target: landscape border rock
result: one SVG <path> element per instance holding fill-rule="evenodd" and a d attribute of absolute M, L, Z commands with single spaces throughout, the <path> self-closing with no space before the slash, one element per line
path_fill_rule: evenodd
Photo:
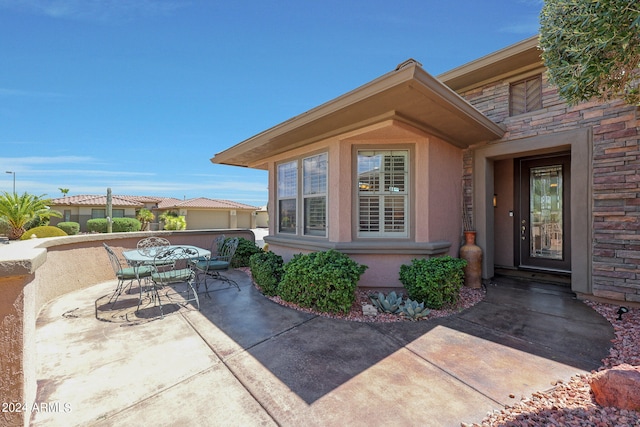
<path fill-rule="evenodd" d="M 596 401 L 601 406 L 613 407 L 624 409 L 640 411 L 640 366 L 634 366 L 627 364 L 622 364 L 596 373 L 591 377 L 590 386 Z"/>

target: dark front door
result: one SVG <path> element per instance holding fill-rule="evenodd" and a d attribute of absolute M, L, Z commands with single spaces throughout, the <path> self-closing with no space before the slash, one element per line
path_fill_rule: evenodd
<path fill-rule="evenodd" d="M 519 171 L 518 176 L 517 195 L 519 200 L 516 235 L 518 240 L 516 259 L 516 263 L 520 268 L 549 270 L 565 272 L 571 272 L 570 239 L 570 158 L 568 154 L 543 157 L 518 159 L 517 164 Z"/>

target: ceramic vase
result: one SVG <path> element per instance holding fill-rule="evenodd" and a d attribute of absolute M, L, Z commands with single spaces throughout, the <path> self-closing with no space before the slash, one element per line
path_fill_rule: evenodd
<path fill-rule="evenodd" d="M 465 243 L 460 249 L 460 258 L 467 261 L 467 265 L 464 270 L 465 277 L 464 282 L 465 286 L 472 288 L 480 288 L 482 285 L 481 279 L 482 267 L 482 249 L 475 244 L 476 232 L 474 231 L 464 231 Z"/>

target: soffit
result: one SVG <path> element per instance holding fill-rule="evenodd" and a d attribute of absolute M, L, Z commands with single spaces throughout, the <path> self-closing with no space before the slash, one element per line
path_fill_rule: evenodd
<path fill-rule="evenodd" d="M 464 148 L 476 143 L 498 139 L 504 134 L 504 130 L 477 110 L 449 88 L 427 73 L 414 61 L 407 61 L 395 70 L 346 94 L 252 137 L 216 155 L 210 160 L 214 163 L 263 168 L 265 159 L 272 156 L 319 141 L 391 119 L 405 123 L 438 137 L 456 146 Z"/>
<path fill-rule="evenodd" d="M 452 89 L 459 92 L 471 89 L 475 87 L 495 80 L 507 78 L 511 75 L 525 72 L 532 69 L 540 68 L 543 64 L 541 56 L 541 51 L 538 46 L 538 36 L 537 35 L 517 43 L 439 75 L 438 79 Z"/>

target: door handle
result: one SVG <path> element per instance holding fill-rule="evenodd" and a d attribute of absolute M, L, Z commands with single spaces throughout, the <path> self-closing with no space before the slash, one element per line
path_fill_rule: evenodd
<path fill-rule="evenodd" d="M 523 242 L 526 238 L 526 220 L 522 220 L 521 231 L 521 240 L 523 240 Z"/>

